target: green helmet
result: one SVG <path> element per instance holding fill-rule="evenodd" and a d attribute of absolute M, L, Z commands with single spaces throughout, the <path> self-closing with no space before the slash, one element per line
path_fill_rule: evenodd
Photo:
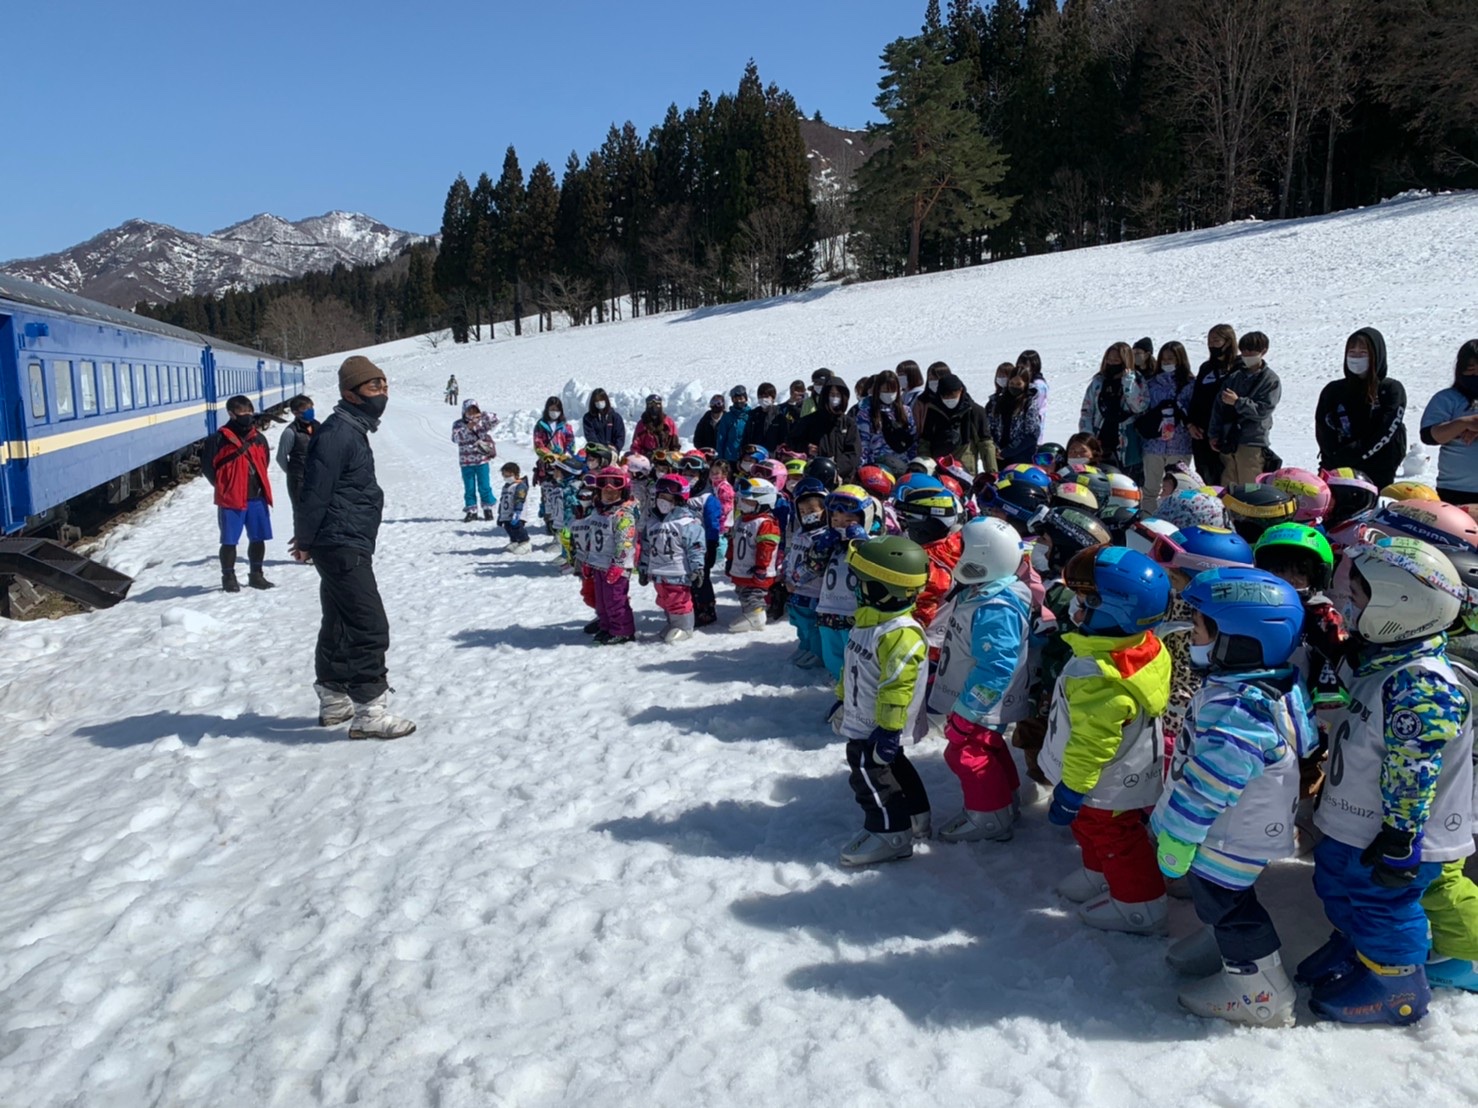
<path fill-rule="evenodd" d="M 907 607 L 928 582 L 929 557 L 918 544 L 901 536 L 889 536 L 878 539 L 854 543 L 847 555 L 847 564 L 859 579 L 858 596 L 862 603 L 876 607 Z"/>
<path fill-rule="evenodd" d="M 1329 587 L 1335 559 L 1328 539 L 1318 530 L 1302 523 L 1284 522 L 1268 528 L 1257 541 L 1254 547 L 1254 564 L 1259 568 L 1275 571 L 1277 567 L 1296 559 L 1303 566 L 1312 588 L 1321 589 Z"/>

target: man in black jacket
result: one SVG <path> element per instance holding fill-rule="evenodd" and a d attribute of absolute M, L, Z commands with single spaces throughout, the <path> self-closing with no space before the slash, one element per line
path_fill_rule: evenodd
<path fill-rule="evenodd" d="M 377 587 L 372 561 L 385 499 L 377 481 L 368 435 L 377 429 L 388 400 L 388 383 L 382 370 L 364 356 L 347 358 L 338 371 L 341 400 L 309 445 L 300 497 L 295 507 L 293 555 L 300 562 L 312 561 L 319 574 L 322 621 L 314 660 L 321 726 L 331 726 L 352 719 L 348 736 L 354 739 L 395 739 L 414 732 L 415 723 L 389 714 L 386 657 L 389 644 L 389 625 Z"/>
<path fill-rule="evenodd" d="M 308 447 L 312 437 L 318 430 L 321 424 L 316 420 L 312 399 L 305 395 L 297 395 L 290 400 L 289 406 L 294 418 L 279 438 L 276 460 L 285 473 L 290 504 L 295 506 L 300 494 Z"/>
<path fill-rule="evenodd" d="M 855 418 L 846 414 L 850 398 L 850 388 L 838 378 L 832 377 L 826 383 L 818 397 L 816 410 L 796 423 L 787 442 L 791 449 L 815 457 L 827 457 L 832 459 L 843 482 L 853 480 L 860 457 L 860 436 Z"/>
<path fill-rule="evenodd" d="M 757 445 L 764 448 L 768 453 L 773 454 L 786 437 L 786 425 L 782 408 L 776 405 L 776 389 L 773 383 L 763 382 L 757 388 L 758 406 L 751 410 L 743 438 L 743 446 Z"/>

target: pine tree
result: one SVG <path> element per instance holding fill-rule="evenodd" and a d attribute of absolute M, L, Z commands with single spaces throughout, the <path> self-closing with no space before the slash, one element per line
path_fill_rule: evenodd
<path fill-rule="evenodd" d="M 539 307 L 540 331 L 544 329 L 547 320 L 552 327 L 552 317 L 544 299 L 543 291 L 556 266 L 556 228 L 560 197 L 553 171 L 547 161 L 540 160 L 530 174 L 526 197 L 523 261 L 525 279 L 534 290 Z"/>
<path fill-rule="evenodd" d="M 501 175 L 493 190 L 493 207 L 496 214 L 497 233 L 493 245 L 494 264 L 500 279 L 511 290 L 514 330 L 515 336 L 520 336 L 523 310 L 521 269 L 525 221 L 525 191 L 523 177 L 514 146 L 510 145 L 506 151 Z"/>
<path fill-rule="evenodd" d="M 437 292 L 452 306 L 451 324 L 454 342 L 462 343 L 468 342 L 467 294 L 474 222 L 472 207 L 472 194 L 465 177 L 459 174 L 448 192 L 444 208 L 439 251 L 433 266 L 433 278 Z"/>
<path fill-rule="evenodd" d="M 469 250 L 468 281 L 473 308 L 475 333 L 480 342 L 481 317 L 487 312 L 491 338 L 495 336 L 495 306 L 502 290 L 502 273 L 499 265 L 498 250 L 500 232 L 493 184 L 487 173 L 482 173 L 472 191 L 471 210 L 472 233 Z"/>

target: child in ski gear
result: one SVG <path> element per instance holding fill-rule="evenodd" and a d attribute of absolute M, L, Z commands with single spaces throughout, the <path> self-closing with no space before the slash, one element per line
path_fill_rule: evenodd
<path fill-rule="evenodd" d="M 492 433 L 499 421 L 495 414 L 482 412 L 476 401 L 470 398 L 462 403 L 462 417 L 454 422 L 450 439 L 457 445 L 464 490 L 464 522 L 471 522 L 476 518 L 479 501 L 481 501 L 483 518 L 491 521 L 494 517 L 494 507 L 497 502 L 491 488 L 490 463 L 497 453 Z"/>
<path fill-rule="evenodd" d="M 505 530 L 510 541 L 509 552 L 515 554 L 524 554 L 530 552 L 531 546 L 526 527 L 523 521 L 523 514 L 529 489 L 527 480 L 522 477 L 519 465 L 515 462 L 506 462 L 500 471 L 505 482 L 498 510 L 498 522 Z"/>
<path fill-rule="evenodd" d="M 561 533 L 561 540 L 565 545 L 570 562 L 560 571 L 579 574 L 581 582 L 581 597 L 584 604 L 593 610 L 597 607 L 594 579 L 595 575 L 589 564 L 593 546 L 592 527 L 604 525 L 597 517 L 596 488 L 582 482 L 573 499 L 568 526 Z M 600 619 L 596 617 L 583 626 L 582 633 L 596 635 L 601 629 Z"/>
<path fill-rule="evenodd" d="M 936 478 L 922 478 L 899 490 L 895 506 L 904 533 L 924 550 L 929 559 L 929 579 L 916 601 L 915 618 L 925 628 L 932 658 L 936 660 L 945 632 L 944 626 L 936 626 L 936 617 L 952 585 L 951 574 L 961 555 L 959 500 Z M 1017 569 L 1021 562 L 1018 543 Z"/>
<path fill-rule="evenodd" d="M 741 608 L 741 616 L 728 626 L 731 632 L 761 631 L 765 628 L 768 593 L 777 578 L 780 567 L 780 527 L 773 513 L 779 494 L 772 482 L 754 477 L 740 478 L 737 493 L 740 516 L 733 526 L 726 564 L 726 572 L 738 591 Z"/>
<path fill-rule="evenodd" d="M 713 493 L 709 479 L 709 461 L 701 452 L 693 451 L 682 456 L 678 464 L 678 471 L 690 481 L 689 506 L 703 524 L 706 547 L 703 579 L 694 589 L 695 624 L 699 627 L 717 622 L 716 601 L 711 578 L 723 535 L 724 517 L 720 499 Z"/>
<path fill-rule="evenodd" d="M 1325 836 L 1315 849 L 1315 889 L 1335 930 L 1327 944 L 1298 965 L 1297 980 L 1315 987 L 1311 1006 L 1317 1014 L 1340 1022 L 1410 1024 L 1425 1016 L 1430 990 L 1424 967 L 1428 954 L 1428 926 L 1420 900 L 1446 864 L 1473 853 L 1472 705 L 1445 654 L 1445 632 L 1458 616 L 1467 596 L 1453 563 L 1438 549 L 1417 539 L 1383 537 L 1347 549 L 1334 578 L 1333 592 L 1358 651 L 1344 678 L 1350 701 L 1334 725 L 1327 778 L 1315 822 Z"/>
<path fill-rule="evenodd" d="M 813 478 L 802 478 L 794 489 L 794 510 L 784 546 L 783 574 L 788 592 L 788 619 L 796 630 L 798 646 L 790 661 L 802 668 L 810 668 L 822 664 L 822 651 L 817 617 L 817 602 L 822 589 L 824 568 L 817 569 L 813 560 L 813 544 L 830 526 L 825 504 L 827 495 L 825 487 Z"/>
<path fill-rule="evenodd" d="M 868 540 L 872 529 L 874 505 L 872 500 L 860 486 L 844 485 L 828 496 L 826 501 L 830 527 L 814 537 L 811 553 L 812 565 L 822 576 L 822 585 L 816 608 L 822 661 L 834 681 L 841 680 L 841 669 L 857 605 L 856 593 L 857 582 L 846 557 L 851 544 Z"/>
<path fill-rule="evenodd" d="M 967 523 L 960 534 L 961 552 L 951 573 L 960 590 L 948 607 L 939 659 L 928 702 L 931 713 L 944 716 L 945 760 L 961 782 L 965 809 L 941 828 L 938 836 L 945 842 L 1011 839 L 1019 775 L 1001 732 L 1030 713 L 1027 641 L 1031 623 L 1030 592 L 1017 576 L 1022 547 L 1017 533 L 1003 520 L 984 518 Z"/>
<path fill-rule="evenodd" d="M 1299 797 L 1299 760 L 1312 752 L 1317 742 L 1311 706 L 1296 670 L 1289 663 L 1302 635 L 1303 604 L 1291 586 L 1261 569 L 1225 568 L 1202 571 L 1183 592 L 1182 599 L 1192 613 L 1191 651 L 1194 664 L 1206 674 L 1179 734 L 1170 778 L 1151 818 L 1160 869 L 1167 878 L 1186 876 L 1197 915 L 1206 928 L 1172 944 L 1167 959 L 1175 970 L 1202 978 L 1179 992 L 1180 1003 L 1196 1015 L 1264 1026 L 1291 1023 L 1295 996 L 1280 956 L 1280 939 L 1253 886 L 1270 861 L 1294 854 L 1293 812 Z"/>
<path fill-rule="evenodd" d="M 709 476 L 709 488 L 719 502 L 721 515 L 720 532 L 720 542 L 715 561 L 722 560 L 727 563 L 727 548 L 735 517 L 735 491 L 729 480 L 730 472 L 729 465 L 721 460 L 713 460 L 710 465 Z"/>
<path fill-rule="evenodd" d="M 586 467 L 583 460 L 577 455 L 563 458 L 552 467 L 553 480 L 544 488 L 543 507 L 547 519 L 560 543 L 561 553 L 553 560 L 558 564 L 574 567 L 575 561 L 570 525 L 577 518 L 581 491 L 586 488 Z"/>
<path fill-rule="evenodd" d="M 691 638 L 694 631 L 693 587 L 702 581 L 706 543 L 702 524 L 689 508 L 689 487 L 686 478 L 669 474 L 656 482 L 652 511 L 645 519 L 639 561 L 641 583 L 655 582 L 658 606 L 667 614 L 668 627 L 663 640 L 670 644 Z"/>
<path fill-rule="evenodd" d="M 625 644 L 635 639 L 634 618 L 629 600 L 630 572 L 635 568 L 637 539 L 634 505 L 631 500 L 629 477 L 623 469 L 612 466 L 598 471 L 593 478 L 597 499 L 597 512 L 589 528 L 590 554 L 587 563 L 594 580 L 596 607 L 600 628 L 595 637 L 597 645 Z"/>
<path fill-rule="evenodd" d="M 238 544 L 244 529 L 248 539 L 249 587 L 264 590 L 276 587 L 264 575 L 265 547 L 272 537 L 270 513 L 272 494 L 269 475 L 270 455 L 266 440 L 256 425 L 253 403 L 245 396 L 233 396 L 226 402 L 229 418 L 208 440 L 202 457 L 209 460 L 202 468 L 214 491 L 220 535 L 219 554 L 224 592 L 240 592 L 235 570 Z"/>
<path fill-rule="evenodd" d="M 922 628 L 912 619 L 912 603 L 927 579 L 927 558 L 917 544 L 897 536 L 849 545 L 845 558 L 856 580 L 856 622 L 849 635 L 842 675 L 837 682 L 839 733 L 847 742 L 846 755 L 851 771 L 848 779 L 864 817 L 864 828 L 841 852 L 843 866 L 861 866 L 910 857 L 916 830 L 926 837 L 929 820 L 929 801 L 920 778 L 903 750 L 902 736 L 911 732 L 925 701 L 927 654 Z"/>
<path fill-rule="evenodd" d="M 1040 766 L 1054 787 L 1049 815 L 1051 823 L 1070 827 L 1082 851 L 1082 867 L 1057 887 L 1065 898 L 1082 903 L 1078 916 L 1091 927 L 1142 934 L 1164 933 L 1167 915 L 1165 885 L 1144 827 L 1143 810 L 1153 805 L 1160 794 L 1162 749 L 1159 719 L 1169 698 L 1170 658 L 1150 628 L 1162 621 L 1169 604 L 1169 582 L 1163 570 L 1143 554 L 1118 547 L 1091 547 L 1076 554 L 1064 569 L 1064 583 L 1075 593 L 1069 618 L 1078 629 L 1063 636 L 1074 655 L 1057 680 Z"/>

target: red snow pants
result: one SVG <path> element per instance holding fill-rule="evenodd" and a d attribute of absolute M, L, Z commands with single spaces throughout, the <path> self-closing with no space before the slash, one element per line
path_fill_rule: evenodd
<path fill-rule="evenodd" d="M 1118 812 L 1084 806 L 1070 827 L 1081 849 L 1085 869 L 1103 874 L 1113 898 L 1125 903 L 1142 903 L 1165 895 L 1165 884 L 1155 858 L 1155 850 L 1147 832 L 1143 811 L 1138 809 Z"/>

